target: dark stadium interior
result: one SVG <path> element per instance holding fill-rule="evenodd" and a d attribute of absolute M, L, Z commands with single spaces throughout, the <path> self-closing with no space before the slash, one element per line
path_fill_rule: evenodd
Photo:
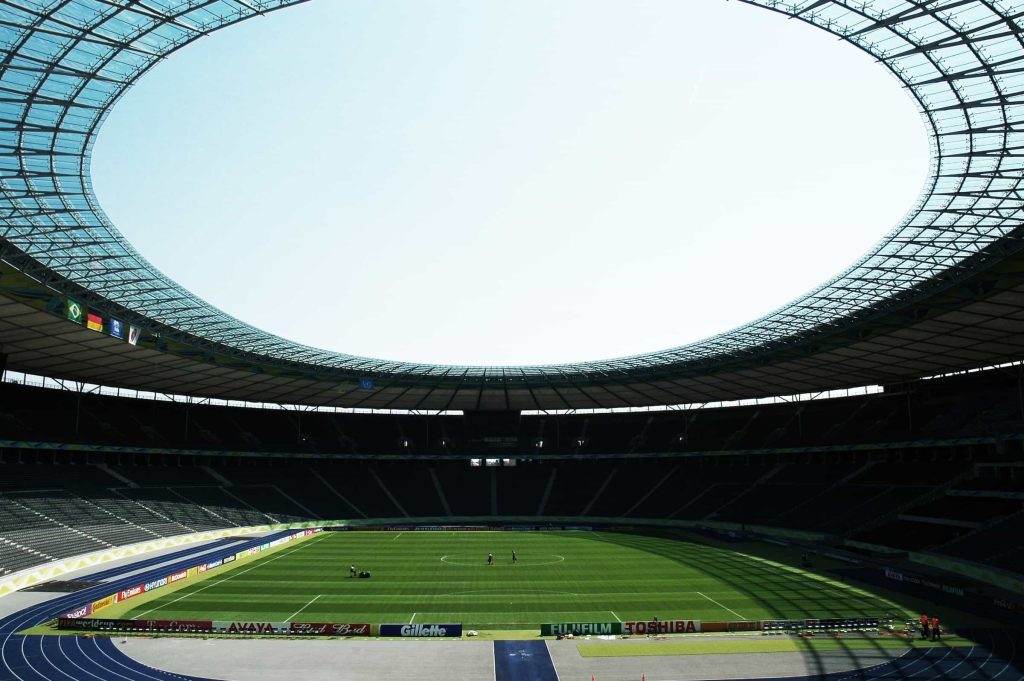
<path fill-rule="evenodd" d="M 883 393 L 788 403 L 656 411 L 522 415 L 518 412 L 466 412 L 462 415 L 343 413 L 295 409 L 261 409 L 115 397 L 93 393 L 52 390 L 10 383 L 0 384 L 0 439 L 156 448 L 323 454 L 522 456 L 529 453 L 592 454 L 720 452 L 771 448 L 820 447 L 912 442 L 935 439 L 980 438 L 1003 442 L 1024 435 L 1021 367 L 1015 367 L 887 386 Z"/>
<path fill-rule="evenodd" d="M 0 563 L 4 574 L 59 558 L 163 536 L 228 527 L 315 520 L 489 517 L 704 520 L 822 532 L 825 542 L 857 541 L 904 551 L 925 549 L 1020 573 L 1024 551 L 1024 467 L 1019 463 L 1024 424 L 1018 366 L 893 387 L 880 394 L 796 403 L 656 412 L 549 415 L 470 413 L 461 416 L 360 414 L 269 410 L 130 399 L 3 383 L 0 419 Z M 515 459 L 515 466 L 470 466 L 470 458 Z"/>

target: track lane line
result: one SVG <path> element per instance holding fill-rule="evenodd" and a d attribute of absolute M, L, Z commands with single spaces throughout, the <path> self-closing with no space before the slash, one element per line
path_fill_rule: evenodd
<path fill-rule="evenodd" d="M 64 595 L 28 607 L 0 618 L 0 671 L 8 671 L 16 681 L 46 681 L 52 677 L 45 676 L 33 665 L 31 657 L 26 656 L 25 643 L 26 636 L 17 633 L 22 629 L 40 624 L 53 619 L 66 610 L 81 604 L 83 599 L 93 599 L 109 593 L 109 589 L 124 588 L 143 579 L 155 579 L 163 574 L 162 569 L 156 568 L 128 577 L 121 576 L 117 579 L 94 586 L 79 592 Z M 290 531 L 282 531 L 259 537 L 253 537 L 241 543 L 256 545 L 270 539 L 286 536 Z M 135 573 L 131 564 L 109 569 Z M 177 563 L 183 569 L 189 565 L 183 556 Z M 204 547 L 192 547 L 196 553 L 202 554 Z M 58 644 L 65 642 L 71 643 L 65 639 L 79 637 L 62 637 Z M 181 679 L 186 677 L 172 674 L 173 678 Z M 66 658 L 68 652 L 63 651 Z"/>
<path fill-rule="evenodd" d="M 151 674 L 168 675 L 181 678 L 189 678 L 175 673 L 162 670 L 144 664 L 117 650 L 114 646 L 113 639 L 109 637 L 87 639 L 87 643 L 93 646 L 96 651 L 125 671 L 143 679 L 151 679 L 155 681 L 165 681 L 166 676 L 155 676 Z M 102 641 L 106 641 L 113 649 L 117 653 L 135 666 L 130 666 L 123 661 L 112 657 L 103 647 Z M 106 671 L 117 673 L 114 667 L 108 667 L 104 662 L 103 667 Z M 90 658 L 99 666 L 101 662 L 96 658 Z"/>
<path fill-rule="evenodd" d="M 39 642 L 39 652 L 43 660 L 57 671 L 70 679 L 74 681 L 74 677 L 67 673 L 56 663 L 51 659 L 46 650 L 46 642 L 45 637 L 40 637 Z M 62 656 L 64 652 L 60 649 L 59 640 L 58 642 L 57 650 Z"/>
<path fill-rule="evenodd" d="M 102 677 L 84 668 L 73 659 L 64 648 L 62 639 L 69 638 L 65 636 L 59 636 L 57 644 L 59 652 L 64 656 L 65 661 L 81 672 L 91 677 L 104 681 L 112 677 Z M 87 655 L 82 652 L 82 657 L 89 659 Z M 78 643 L 79 637 L 74 637 L 76 644 Z M 121 676 L 115 673 L 114 676 Z M 71 644 L 69 640 L 69 647 Z"/>

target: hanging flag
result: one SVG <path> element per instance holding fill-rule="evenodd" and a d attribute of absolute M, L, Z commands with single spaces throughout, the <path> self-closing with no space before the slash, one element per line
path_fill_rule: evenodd
<path fill-rule="evenodd" d="M 103 320 L 101 316 L 90 311 L 87 314 L 86 326 L 90 329 L 96 331 L 102 331 L 103 325 Z"/>
<path fill-rule="evenodd" d="M 129 329 L 128 340 L 129 345 L 137 345 L 139 338 L 141 334 L 141 329 L 133 325 L 130 325 Z"/>
<path fill-rule="evenodd" d="M 121 320 L 111 317 L 109 321 L 109 332 L 111 336 L 123 340 L 125 337 L 125 331 L 124 324 Z"/>
<path fill-rule="evenodd" d="M 375 384 L 372 378 L 368 378 L 364 377 L 359 379 L 359 388 L 362 390 L 368 390 L 366 391 L 374 390 Z"/>
<path fill-rule="evenodd" d="M 84 321 L 84 310 L 81 304 L 69 298 L 68 297 L 66 305 L 66 313 L 67 319 L 81 325 Z"/>

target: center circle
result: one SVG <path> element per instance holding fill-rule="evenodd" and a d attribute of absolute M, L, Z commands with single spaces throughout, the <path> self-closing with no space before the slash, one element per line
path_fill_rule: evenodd
<path fill-rule="evenodd" d="M 495 556 L 493 563 L 488 564 L 487 557 L 476 554 L 459 553 L 441 556 L 440 561 L 449 565 L 475 567 L 477 566 L 490 567 L 540 566 L 557 564 L 565 561 L 565 557 L 557 554 L 547 554 L 519 556 L 514 564 L 510 557 L 504 554 L 500 557 Z"/>

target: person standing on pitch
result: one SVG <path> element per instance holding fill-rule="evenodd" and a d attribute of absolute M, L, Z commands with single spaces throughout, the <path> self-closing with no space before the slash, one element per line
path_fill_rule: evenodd
<path fill-rule="evenodd" d="M 515 550 L 512 550 L 512 562 L 513 564 L 517 563 L 517 554 Z"/>
<path fill-rule="evenodd" d="M 927 613 L 922 613 L 920 617 L 921 637 L 922 640 L 926 640 L 929 635 L 929 619 Z"/>
<path fill-rule="evenodd" d="M 492 565 L 493 563 L 493 553 L 488 553 L 487 560 L 487 565 Z"/>
<path fill-rule="evenodd" d="M 352 565 L 350 567 L 350 578 L 353 578 L 357 576 L 357 570 L 356 566 Z"/>
<path fill-rule="evenodd" d="M 941 635 L 940 622 L 937 616 L 933 615 L 930 620 L 931 634 L 931 641 L 937 641 L 941 639 Z"/>

